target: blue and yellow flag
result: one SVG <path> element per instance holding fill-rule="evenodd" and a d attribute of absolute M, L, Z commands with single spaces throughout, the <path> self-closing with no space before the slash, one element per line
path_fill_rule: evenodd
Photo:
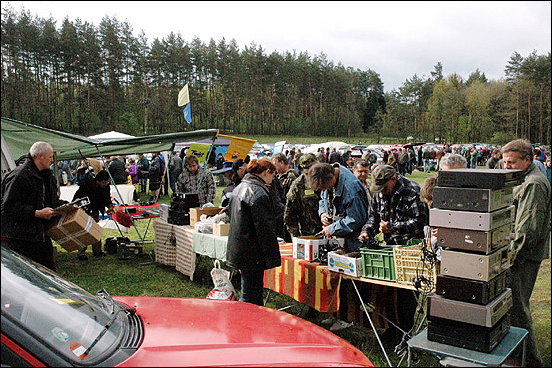
<path fill-rule="evenodd" d="M 178 107 L 185 106 L 183 110 L 184 117 L 187 123 L 190 124 L 192 123 L 192 116 L 191 105 L 189 97 L 188 83 L 180 90 L 178 97 Z"/>

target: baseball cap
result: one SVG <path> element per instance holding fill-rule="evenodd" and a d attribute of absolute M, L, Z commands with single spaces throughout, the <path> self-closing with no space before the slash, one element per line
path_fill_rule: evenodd
<path fill-rule="evenodd" d="M 233 162 L 231 161 L 224 161 L 221 169 L 215 170 L 211 172 L 213 175 L 217 175 L 221 174 L 225 172 L 231 171 L 232 169 Z"/>
<path fill-rule="evenodd" d="M 371 193 L 375 193 L 379 192 L 383 189 L 385 185 L 392 177 L 396 175 L 396 171 L 393 166 L 387 165 L 379 165 L 373 169 L 371 174 L 373 181 L 370 186 Z"/>
<path fill-rule="evenodd" d="M 299 165 L 300 165 L 302 169 L 308 169 L 313 165 L 318 162 L 318 161 L 315 155 L 311 153 L 310 153 L 302 155 L 299 159 Z"/>

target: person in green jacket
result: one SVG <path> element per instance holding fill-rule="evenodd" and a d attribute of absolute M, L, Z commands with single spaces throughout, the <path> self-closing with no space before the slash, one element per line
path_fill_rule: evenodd
<path fill-rule="evenodd" d="M 511 242 L 512 262 L 510 269 L 513 304 L 511 312 L 511 325 L 528 330 L 527 344 L 526 365 L 533 367 L 544 366 L 537 347 L 530 309 L 530 299 L 542 260 L 549 258 L 550 238 L 550 212 L 551 190 L 550 184 L 533 162 L 531 142 L 523 139 L 518 139 L 510 142 L 502 148 L 503 160 L 506 169 L 513 169 L 524 170 L 525 177 L 522 184 L 514 188 L 514 202 L 516 209 L 514 228 L 514 236 Z"/>

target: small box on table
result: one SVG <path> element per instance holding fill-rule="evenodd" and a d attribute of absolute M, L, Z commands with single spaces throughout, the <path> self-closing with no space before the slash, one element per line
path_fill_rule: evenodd
<path fill-rule="evenodd" d="M 74 250 L 78 250 L 81 246 L 89 245 L 100 241 L 103 233 L 103 228 L 97 224 L 95 220 L 91 217 L 83 210 L 77 207 L 65 205 L 57 208 L 56 211 L 62 213 L 61 217 L 53 219 L 47 232 L 49 236 L 59 244 L 66 250 L 70 252 Z"/>
<path fill-rule="evenodd" d="M 206 207 L 204 208 L 198 207 L 194 208 L 190 208 L 190 225 L 193 226 L 198 222 L 201 221 L 200 216 L 204 214 L 208 216 L 213 216 L 219 213 L 223 208 L 224 207 Z"/>
<path fill-rule="evenodd" d="M 214 223 L 213 226 L 213 235 L 218 236 L 228 236 L 230 228 L 230 224 L 220 223 Z"/>
<path fill-rule="evenodd" d="M 332 251 L 328 253 L 328 269 L 332 271 L 339 272 L 349 275 L 357 277 L 362 277 L 362 266 L 363 264 L 361 254 L 358 252 L 342 254 L 336 252 Z M 355 253 L 359 257 L 354 257 Z"/>
<path fill-rule="evenodd" d="M 328 239 L 320 236 L 305 236 L 301 237 L 292 237 L 293 247 L 293 258 L 304 259 L 304 260 L 311 261 L 319 257 L 319 250 L 322 246 L 327 244 Z"/>

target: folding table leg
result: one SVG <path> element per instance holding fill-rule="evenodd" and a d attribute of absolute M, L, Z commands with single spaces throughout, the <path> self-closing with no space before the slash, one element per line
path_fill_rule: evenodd
<path fill-rule="evenodd" d="M 392 365 L 385 350 L 377 332 L 377 329 L 376 329 L 368 312 L 366 309 L 365 305 L 356 285 L 356 284 L 353 279 L 350 279 L 354 287 L 361 304 L 368 319 L 373 330 L 377 340 L 379 344 L 390 367 L 392 367 Z"/>

